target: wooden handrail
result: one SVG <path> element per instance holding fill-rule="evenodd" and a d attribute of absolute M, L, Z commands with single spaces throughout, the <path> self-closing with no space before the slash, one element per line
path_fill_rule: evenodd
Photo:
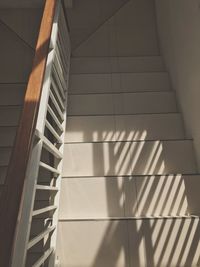
<path fill-rule="evenodd" d="M 14 244 L 16 228 L 19 214 L 23 192 L 24 183 L 26 176 L 27 167 L 34 138 L 37 117 L 43 83 L 50 43 L 50 39 L 57 1 L 58 0 L 46 0 L 37 43 L 35 53 L 32 70 L 29 79 L 25 96 L 22 114 L 16 137 L 15 144 L 9 166 L 5 184 L 5 188 L 2 199 L 3 203 L 0 219 L 0 266 L 7 267 L 11 265 L 12 253 Z"/>

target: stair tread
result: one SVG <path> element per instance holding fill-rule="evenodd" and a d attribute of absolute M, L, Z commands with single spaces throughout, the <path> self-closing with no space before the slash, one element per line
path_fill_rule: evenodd
<path fill-rule="evenodd" d="M 102 177 L 110 179 L 108 178 L 113 177 L 126 177 L 124 178 L 133 177 L 142 177 L 140 178 L 147 177 L 163 177 L 174 176 L 178 175 L 185 176 L 200 177 L 200 173 L 197 171 L 192 173 L 171 172 L 163 174 L 136 174 L 126 175 L 122 175 L 116 176 L 118 175 L 113 175 L 95 176 L 97 175 L 89 176 L 63 176 L 63 179 L 74 179 L 78 178 L 82 179 L 89 178 L 102 178 Z"/>
<path fill-rule="evenodd" d="M 198 205 L 200 199 L 199 190 L 198 190 L 200 182 L 200 175 L 186 175 L 176 174 L 174 175 L 131 176 L 95 177 L 69 177 L 62 180 L 61 197 L 59 212 L 60 219 L 83 219 L 112 218 L 116 217 L 120 218 L 157 217 L 177 217 L 192 215 L 200 215 L 200 209 Z M 181 199 L 182 201 L 181 209 L 179 208 Z M 107 210 L 109 206 L 111 209 Z"/>
<path fill-rule="evenodd" d="M 68 114 L 69 116 L 76 115 L 106 115 L 121 114 L 119 115 L 127 114 L 132 115 L 136 114 L 161 113 L 166 113 L 177 112 L 177 106 L 174 92 L 172 91 L 164 92 L 150 92 L 136 93 L 125 92 L 114 94 L 111 93 L 107 94 L 92 94 L 70 95 L 69 98 L 69 107 Z"/>
<path fill-rule="evenodd" d="M 137 140 L 178 139 L 184 139 L 184 132 L 182 119 L 180 113 L 173 113 L 169 114 L 163 113 L 161 114 L 150 114 L 124 115 L 84 116 L 68 116 L 68 121 L 66 130 L 65 135 L 65 143 L 80 142 L 87 142 L 110 141 L 122 141 Z"/>
<path fill-rule="evenodd" d="M 90 143 L 81 143 L 65 144 L 64 157 L 64 162 L 69 162 L 63 166 L 63 176 L 108 176 L 129 175 L 133 174 L 137 175 L 142 174 L 166 174 L 174 172 L 177 173 L 196 173 L 197 169 L 194 157 L 193 144 L 191 140 L 184 140 L 145 141 L 104 142 Z M 82 155 L 85 155 L 83 159 Z"/>
<path fill-rule="evenodd" d="M 164 139 L 151 139 L 133 140 L 116 140 L 118 141 L 111 140 L 105 141 L 107 140 L 101 141 L 97 141 L 93 142 L 89 141 L 81 142 L 77 141 L 73 142 L 66 142 L 65 144 L 73 145 L 90 144 L 109 144 L 126 143 L 141 143 L 158 142 L 179 142 L 189 141 L 193 142 L 193 139 L 191 138 L 174 138 L 168 139 L 162 138 Z"/>
<path fill-rule="evenodd" d="M 200 215 L 180 215 L 182 216 L 176 215 L 170 215 L 168 216 L 137 216 L 119 217 L 101 217 L 91 218 L 67 218 L 65 219 L 59 218 L 60 223 L 61 222 L 68 222 L 73 221 L 71 222 L 86 221 L 110 221 L 114 220 L 118 221 L 135 220 L 150 220 L 154 219 L 158 220 L 163 219 L 200 219 Z"/>
<path fill-rule="evenodd" d="M 146 75 L 149 76 L 162 74 L 160 75 L 167 75 L 168 77 L 168 72 L 166 71 L 153 71 L 148 72 L 144 71 L 138 72 L 126 71 L 126 72 L 110 73 L 102 73 L 104 72 L 100 73 L 72 73 L 71 76 L 88 76 L 86 75 L 91 76 L 109 76 L 113 74 L 113 75 L 117 75 L 117 76 L 121 74 L 123 74 L 127 75 L 127 76 L 131 74 L 131 75 L 140 76 Z"/>
<path fill-rule="evenodd" d="M 119 92 L 125 89 L 127 92 L 142 91 L 166 91 L 170 90 L 169 76 L 167 72 L 156 72 L 150 73 L 123 73 L 101 74 L 72 74 L 70 78 L 70 86 L 69 91 L 76 94 L 83 93 L 97 93 L 101 92 L 104 93 Z"/>
<path fill-rule="evenodd" d="M 146 55 L 130 56 L 119 56 L 121 55 L 115 56 L 86 56 L 82 55 L 80 56 L 72 55 L 71 61 L 72 60 L 81 59 L 85 60 L 83 59 L 88 59 L 88 58 L 96 60 L 95 59 L 111 58 L 132 58 L 136 59 L 151 58 L 158 58 L 162 59 L 162 56 L 160 55 Z"/>
<path fill-rule="evenodd" d="M 60 255 L 65 255 L 65 263 L 72 266 L 75 265 L 79 266 L 84 263 L 87 264 L 88 258 L 92 261 L 95 255 L 99 255 L 95 259 L 95 262 L 100 266 L 109 266 L 116 254 L 119 260 L 119 252 L 123 249 L 124 253 L 120 258 L 121 266 L 127 266 L 126 255 L 130 255 L 130 259 L 134 266 L 181 266 L 180 264 L 177 264 L 177 258 L 182 252 L 184 256 L 186 255 L 184 263 L 189 262 L 188 266 L 199 266 L 198 265 L 199 254 L 198 247 L 200 235 L 199 231 L 200 219 L 198 218 L 154 219 L 129 220 L 103 221 L 83 221 L 65 222 L 60 221 L 60 228 L 63 232 L 58 237 L 58 243 L 64 245 L 59 247 L 60 249 Z M 175 258 L 171 264 L 165 264 L 170 258 L 171 252 Z M 161 255 L 167 260 L 161 265 L 160 265 L 159 258 L 163 259 Z M 106 255 L 103 265 L 102 264 L 102 254 L 98 254 L 100 248 L 100 253 Z M 147 260 L 143 257 L 148 253 Z M 77 238 L 80 242 L 74 242 Z M 71 251 L 76 251 L 75 255 Z M 183 264 L 182 266 L 186 266 L 188 265 Z M 195 254 L 197 257 L 193 258 Z"/>

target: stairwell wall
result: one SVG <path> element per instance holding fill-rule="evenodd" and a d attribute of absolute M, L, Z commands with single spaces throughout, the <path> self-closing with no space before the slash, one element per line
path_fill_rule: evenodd
<path fill-rule="evenodd" d="M 200 115 L 200 29 L 200 0 L 155 0 L 156 6 L 158 31 L 160 42 L 160 47 L 165 60 L 166 66 L 170 74 L 173 88 L 176 90 L 180 109 L 183 113 L 187 137 L 194 138 L 194 144 L 196 152 L 199 169 L 200 171 L 200 123 L 199 119 Z"/>
<path fill-rule="evenodd" d="M 32 9 L 24 8 L 6 8 L 4 9 L 0 9 L 0 29 L 1 33 L 0 52 L 1 63 L 0 66 L 0 83 L 22 84 L 27 82 L 31 68 L 32 68 L 32 62 L 34 54 L 35 46 L 37 38 L 42 13 L 42 9 L 36 8 Z"/>

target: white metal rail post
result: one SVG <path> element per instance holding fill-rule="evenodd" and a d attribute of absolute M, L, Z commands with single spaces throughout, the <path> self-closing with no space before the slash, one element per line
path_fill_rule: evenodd
<path fill-rule="evenodd" d="M 61 0 L 58 0 L 51 36 L 51 41 L 46 68 L 36 128 L 35 139 L 28 167 L 25 184 L 22 204 L 18 222 L 15 246 L 12 261 L 12 267 L 19 267 L 30 266 L 37 267 L 45 265 L 51 267 L 55 266 L 55 258 L 56 238 L 58 218 L 59 194 L 60 189 L 65 127 L 66 121 L 67 94 L 69 74 L 70 58 L 71 51 L 69 35 L 62 4 Z M 39 174 L 41 170 L 47 173 L 48 181 L 42 181 Z M 48 156 L 43 158 L 43 153 Z M 39 228 L 34 226 L 39 224 Z M 46 197 L 45 200 L 40 198 Z"/>

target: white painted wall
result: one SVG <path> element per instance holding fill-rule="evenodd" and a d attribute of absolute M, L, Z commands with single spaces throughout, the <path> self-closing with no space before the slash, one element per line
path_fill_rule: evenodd
<path fill-rule="evenodd" d="M 200 168 L 200 0 L 155 0 L 156 4 L 158 28 L 161 50 L 164 57 L 167 68 L 170 73 L 173 88 L 176 90 L 181 110 L 183 113 L 187 134 L 188 137 L 194 138 L 194 144 L 197 156 L 199 168 Z"/>
<path fill-rule="evenodd" d="M 34 49 L 36 44 L 42 13 L 42 9 L 12 9 L 9 8 L 5 9 L 0 9 L 0 30 L 1 34 L 0 51 L 0 57 L 1 61 L 0 68 L 0 83 L 26 83 L 28 79 L 29 74 L 32 67 L 32 62 L 34 54 Z"/>

